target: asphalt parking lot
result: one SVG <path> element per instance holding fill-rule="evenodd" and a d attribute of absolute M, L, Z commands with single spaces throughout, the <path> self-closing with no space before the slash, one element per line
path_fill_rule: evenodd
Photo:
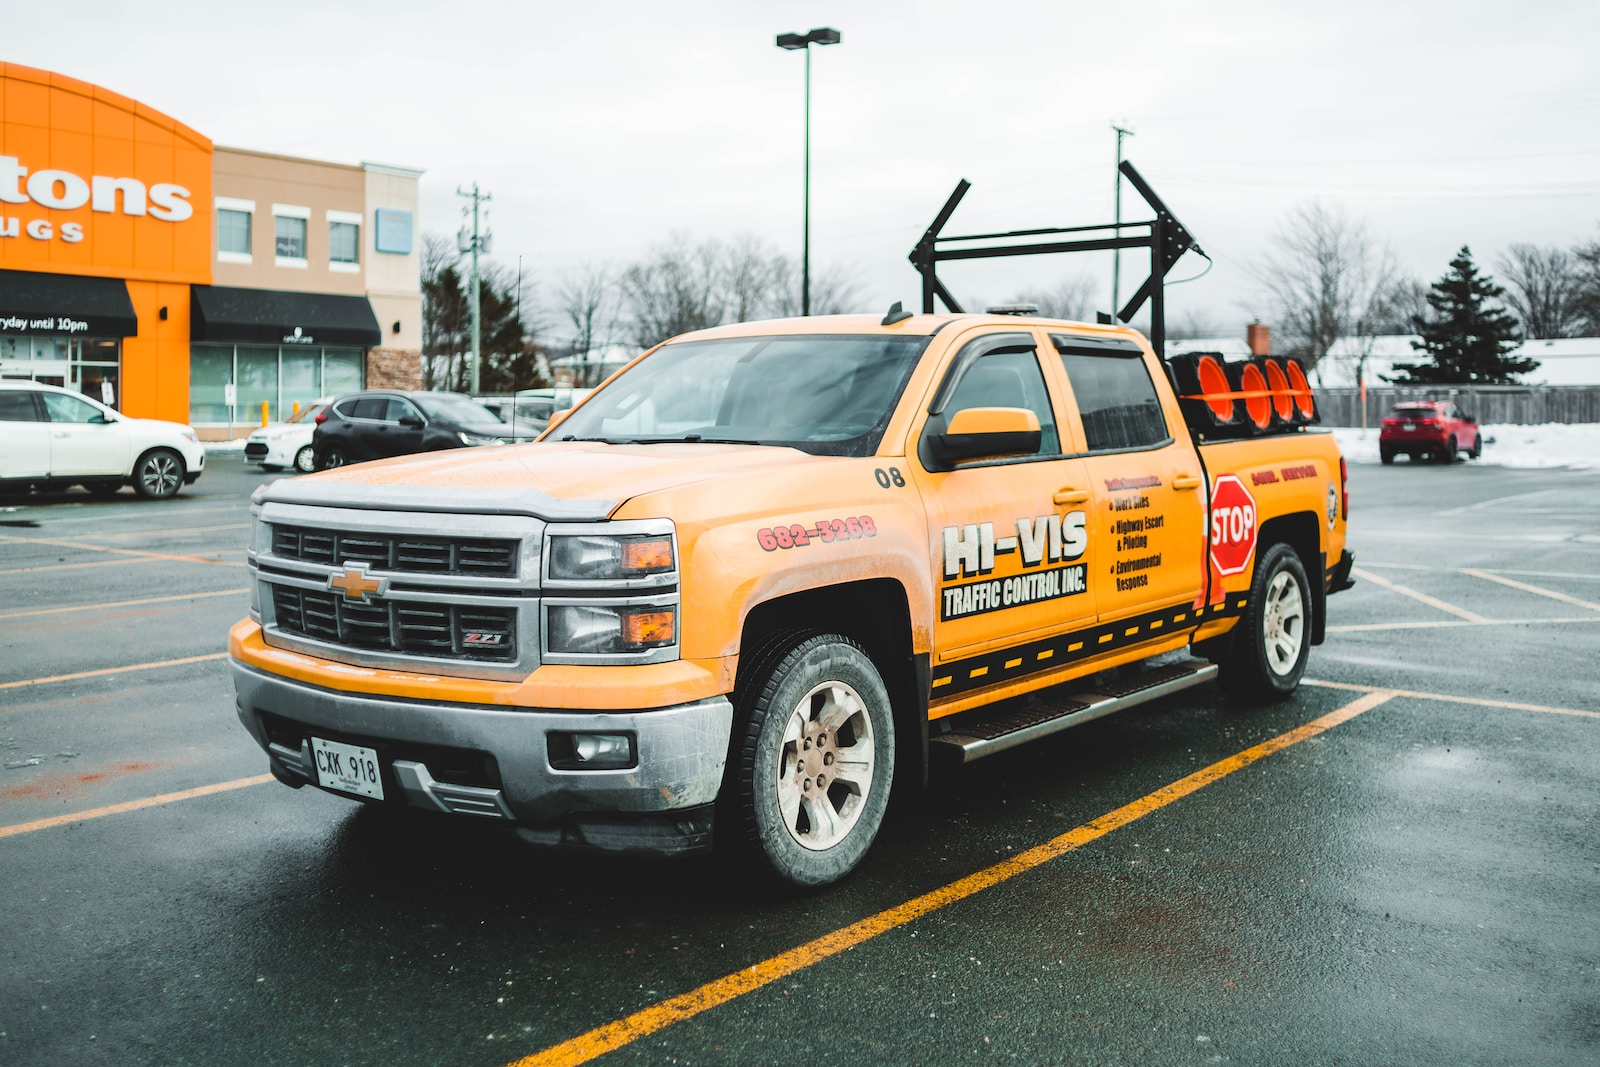
<path fill-rule="evenodd" d="M 841 886 L 812 896 L 756 895 L 714 863 L 607 860 L 530 850 L 512 837 L 455 821 L 398 820 L 330 795 L 279 786 L 236 719 L 224 655 L 227 628 L 244 614 L 248 491 L 266 477 L 224 453 L 175 501 L 96 500 L 80 492 L 0 503 L 0 1063 L 303 1064 L 805 1063 L 1244 1064 L 1595 1064 L 1600 1048 L 1600 472 L 1413 465 L 1352 467 L 1352 519 L 1359 585 L 1330 600 L 1330 630 L 1296 699 L 1264 709 L 1233 706 L 1208 686 L 937 777 L 924 797 L 898 805 L 863 869 Z"/>

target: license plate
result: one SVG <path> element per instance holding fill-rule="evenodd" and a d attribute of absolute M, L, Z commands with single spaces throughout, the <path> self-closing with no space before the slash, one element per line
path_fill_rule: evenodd
<path fill-rule="evenodd" d="M 1407 432 L 1412 432 L 1415 428 L 1415 424 L 1411 422 L 1406 422 L 1402 424 L 1402 429 Z"/>
<path fill-rule="evenodd" d="M 325 740 L 312 736 L 310 740 L 319 786 L 380 800 L 383 796 L 377 753 L 373 749 Z"/>

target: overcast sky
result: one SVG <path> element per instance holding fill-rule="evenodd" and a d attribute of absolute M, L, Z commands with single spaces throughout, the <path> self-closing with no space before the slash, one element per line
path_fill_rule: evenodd
<path fill-rule="evenodd" d="M 1292 208 L 1318 197 L 1363 219 L 1420 279 L 1434 281 L 1463 243 L 1490 269 L 1512 241 L 1566 245 L 1600 236 L 1600 4 L 1594 0 L 1131 3 L 876 2 L 836 3 L 635 2 L 191 2 L 139 4 L 61 0 L 12 6 L 4 21 L 4 58 L 97 83 L 162 110 L 222 144 L 346 162 L 381 161 L 423 168 L 421 229 L 452 234 L 460 222 L 456 187 L 475 181 L 491 195 L 496 259 L 523 267 L 547 299 L 565 273 L 586 262 L 623 264 L 680 231 L 694 239 L 751 234 L 799 257 L 804 55 L 775 48 L 775 34 L 833 25 L 844 42 L 812 51 L 812 266 L 840 266 L 858 281 L 864 310 L 921 298 L 907 253 L 960 177 L 975 183 L 947 233 L 1092 223 L 1111 219 L 1116 119 L 1136 130 L 1125 151 L 1216 262 L 1202 279 L 1169 289 L 1170 321 L 1200 313 L 1232 333 L 1267 310 L 1249 273 Z M 1054 257 L 959 265 L 942 272 L 960 297 L 996 301 L 1092 268 L 1109 304 L 1109 266 Z M 1146 270 L 1123 257 L 1123 295 Z M 1124 217 L 1146 217 L 1132 190 L 1124 192 Z M 1174 273 L 1186 278 L 1207 266 L 1191 255 Z"/>

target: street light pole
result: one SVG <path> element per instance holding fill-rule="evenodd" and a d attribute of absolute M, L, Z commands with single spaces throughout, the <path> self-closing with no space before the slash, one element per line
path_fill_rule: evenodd
<path fill-rule="evenodd" d="M 489 249 L 489 234 L 481 228 L 480 210 L 482 203 L 492 199 L 491 194 L 481 193 L 475 181 L 469 193 L 458 187 L 457 195 L 472 200 L 472 229 L 469 237 L 464 226 L 458 237 L 458 250 L 471 253 L 470 300 L 471 322 L 471 343 L 469 383 L 470 392 L 475 395 L 481 392 L 481 308 L 480 297 L 481 279 L 478 256 Z"/>
<path fill-rule="evenodd" d="M 1120 169 L 1122 158 L 1122 142 L 1124 137 L 1133 135 L 1133 130 L 1113 124 L 1112 129 L 1117 133 L 1114 205 L 1116 227 L 1115 235 L 1120 238 L 1122 173 Z M 1120 248 L 1114 250 L 1111 301 L 1111 312 L 1114 318 L 1118 311 L 1120 256 Z"/>
<path fill-rule="evenodd" d="M 841 43 L 841 36 L 838 30 L 824 27 L 815 29 L 806 34 L 780 34 L 776 39 L 777 46 L 786 50 L 804 50 L 806 55 L 805 68 L 803 187 L 802 282 L 801 304 L 802 316 L 810 316 L 809 287 L 809 200 L 810 140 L 809 133 L 811 68 L 810 44 L 829 45 Z"/>

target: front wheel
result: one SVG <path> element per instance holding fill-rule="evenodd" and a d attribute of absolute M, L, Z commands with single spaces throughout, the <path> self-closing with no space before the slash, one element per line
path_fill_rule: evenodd
<path fill-rule="evenodd" d="M 308 444 L 302 447 L 296 452 L 293 465 L 296 470 L 302 473 L 309 473 L 315 471 L 315 454 L 313 446 Z"/>
<path fill-rule="evenodd" d="M 1453 464 L 1457 461 L 1458 455 L 1458 443 L 1456 438 L 1453 436 L 1448 439 L 1441 456 L 1441 462 L 1447 465 Z"/>
<path fill-rule="evenodd" d="M 855 642 L 834 633 L 795 638 L 754 658 L 756 676 L 741 686 L 720 822 L 728 843 L 759 873 L 798 887 L 820 887 L 844 877 L 861 862 L 881 826 L 894 773 L 895 735 L 892 711 L 886 688 L 871 658 Z"/>
<path fill-rule="evenodd" d="M 1246 699 L 1268 702 L 1285 699 L 1295 693 L 1305 669 L 1310 645 L 1311 600 L 1309 583 L 1301 559 L 1291 546 L 1280 542 L 1270 547 L 1257 566 L 1246 612 L 1235 630 L 1230 654 L 1219 663 L 1218 683 L 1226 692 Z"/>
<path fill-rule="evenodd" d="M 1473 460 L 1477 460 L 1482 455 L 1482 439 L 1481 433 L 1475 437 L 1473 445 L 1467 452 L 1468 457 Z"/>
<path fill-rule="evenodd" d="M 165 499 L 174 496 L 183 483 L 186 471 L 182 457 L 177 452 L 164 448 L 157 448 L 140 457 L 134 469 L 134 486 L 139 495 L 148 499 Z"/>

